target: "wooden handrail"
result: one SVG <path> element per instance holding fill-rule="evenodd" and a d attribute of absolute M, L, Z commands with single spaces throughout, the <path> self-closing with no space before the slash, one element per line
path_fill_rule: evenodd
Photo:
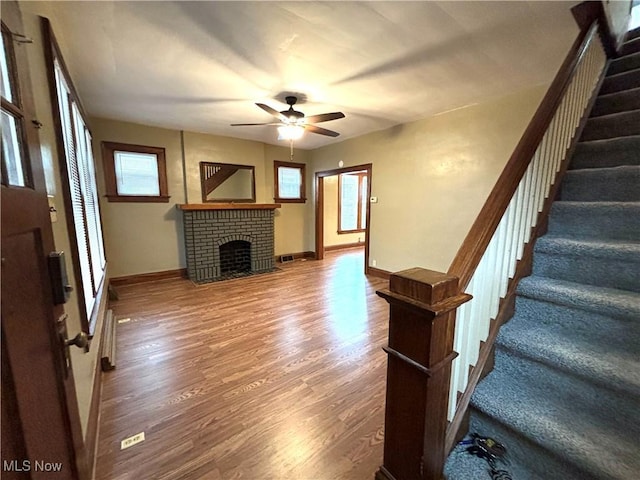
<path fill-rule="evenodd" d="M 582 30 L 576 39 L 547 92 L 502 172 L 469 232 L 453 260 L 447 273 L 458 278 L 460 291 L 464 291 L 468 285 L 517 188 L 549 126 L 568 86 L 592 38 L 598 30 L 598 24 L 594 21 L 589 29 Z"/>

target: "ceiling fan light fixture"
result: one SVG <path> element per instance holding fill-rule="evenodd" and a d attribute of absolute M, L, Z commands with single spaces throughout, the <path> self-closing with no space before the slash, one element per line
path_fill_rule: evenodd
<path fill-rule="evenodd" d="M 282 125 L 278 127 L 278 140 L 297 140 L 301 138 L 304 132 L 304 128 L 302 125 L 294 124 L 290 124 L 286 125 Z"/>

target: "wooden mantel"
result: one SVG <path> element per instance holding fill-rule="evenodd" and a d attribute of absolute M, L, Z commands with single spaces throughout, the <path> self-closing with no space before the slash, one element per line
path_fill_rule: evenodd
<path fill-rule="evenodd" d="M 263 210 L 270 209 L 274 210 L 281 207 L 281 204 L 277 203 L 271 204 L 245 203 L 201 203 L 195 204 L 177 204 L 176 207 L 181 210 L 189 211 L 196 210 Z"/>

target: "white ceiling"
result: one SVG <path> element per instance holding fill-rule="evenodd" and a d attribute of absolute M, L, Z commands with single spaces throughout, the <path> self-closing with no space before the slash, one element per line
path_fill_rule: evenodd
<path fill-rule="evenodd" d="M 84 106 L 90 115 L 164 127 L 244 138 L 278 145 L 275 127 L 229 127 L 230 123 L 270 122 L 273 118 L 253 104 L 259 101 L 282 111 L 285 107 L 283 91 L 305 95 L 306 103 L 297 106 L 308 115 L 342 110 L 347 117 L 319 125 L 342 133 L 336 139 L 308 133 L 295 146 L 310 149 L 429 116 L 550 81 L 557 70 L 578 30 L 568 9 L 577 2 L 482 1 L 290 2 L 190 2 L 180 1 L 150 2 L 111 1 L 73 2 L 57 1 L 30 8 L 49 16 Z"/>

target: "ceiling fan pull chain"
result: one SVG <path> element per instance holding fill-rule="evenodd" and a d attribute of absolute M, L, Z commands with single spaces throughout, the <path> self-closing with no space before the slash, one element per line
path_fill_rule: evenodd
<path fill-rule="evenodd" d="M 290 139 L 290 160 L 292 163 L 294 158 L 293 143 L 293 139 Z"/>

